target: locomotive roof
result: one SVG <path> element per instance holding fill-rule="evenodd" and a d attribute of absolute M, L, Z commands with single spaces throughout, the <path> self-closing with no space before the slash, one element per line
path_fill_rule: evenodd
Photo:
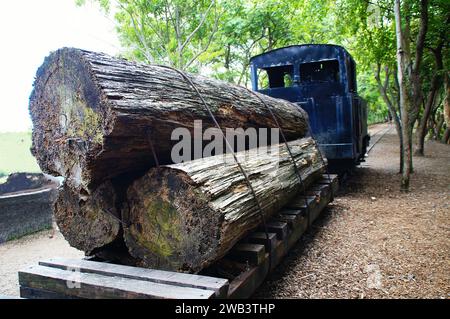
<path fill-rule="evenodd" d="M 348 57 L 353 61 L 353 59 L 349 52 L 342 46 L 330 44 L 303 44 L 299 45 L 293 45 L 280 48 L 269 51 L 255 56 L 250 59 L 250 63 L 258 67 L 266 67 L 296 62 L 309 62 L 334 59 L 339 58 L 339 56 Z"/>

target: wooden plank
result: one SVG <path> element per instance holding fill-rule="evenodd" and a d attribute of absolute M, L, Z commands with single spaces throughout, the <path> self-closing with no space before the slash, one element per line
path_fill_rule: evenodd
<path fill-rule="evenodd" d="M 312 207 L 314 204 L 315 206 L 316 198 L 315 196 L 298 196 L 285 207 L 288 209 L 298 209 L 303 210 L 306 214 L 306 206 Z"/>
<path fill-rule="evenodd" d="M 53 258 L 44 261 L 40 261 L 39 265 L 63 269 L 78 269 L 84 273 L 91 273 L 109 276 L 116 276 L 124 278 L 136 279 L 140 280 L 183 287 L 188 287 L 209 290 L 213 290 L 217 298 L 224 298 L 227 294 L 229 283 L 227 279 L 182 273 L 142 268 L 112 264 L 108 263 L 76 259 Z"/>
<path fill-rule="evenodd" d="M 280 214 L 287 215 L 293 215 L 295 216 L 300 215 L 304 215 L 304 212 L 300 209 L 284 209 L 280 211 Z"/>
<path fill-rule="evenodd" d="M 337 192 L 339 187 L 339 182 L 338 175 L 333 174 L 329 174 L 330 176 L 330 178 L 329 179 L 327 174 L 322 175 L 322 178 L 317 181 L 317 184 L 331 184 L 334 196 Z"/>
<path fill-rule="evenodd" d="M 305 193 L 311 196 L 315 196 L 319 194 L 317 193 L 324 192 L 329 192 L 330 190 L 330 185 L 328 184 L 316 184 L 314 185 Z"/>
<path fill-rule="evenodd" d="M 274 248 L 277 240 L 277 235 L 274 233 L 267 233 L 267 236 L 265 232 L 255 232 L 248 236 L 247 240 L 249 243 L 256 244 L 260 244 L 265 246 L 265 251 L 269 251 Z"/>
<path fill-rule="evenodd" d="M 239 243 L 233 247 L 233 248 L 230 252 L 230 257 L 241 262 L 247 262 L 252 265 L 259 265 L 263 261 L 265 252 L 265 246 L 258 244 Z"/>
<path fill-rule="evenodd" d="M 271 270 L 275 268 L 287 253 L 298 241 L 305 232 L 312 222 L 321 212 L 331 199 L 331 193 L 329 190 L 330 183 L 318 183 L 309 189 L 307 194 L 312 194 L 313 196 L 308 195 L 304 197 L 300 196 L 274 217 L 274 221 L 267 223 L 269 230 L 269 226 L 275 226 L 270 230 L 277 234 L 278 239 L 284 239 L 277 241 L 271 255 Z M 230 283 L 229 294 L 229 298 L 249 298 L 264 280 L 269 271 L 269 256 L 267 253 L 264 260 L 260 265 L 252 267 L 247 271 L 241 274 Z M 308 199 L 309 209 L 309 216 L 305 214 L 306 210 L 305 199 Z M 276 226 L 283 227 L 282 231 Z M 289 224 L 289 230 L 285 225 Z"/>
<path fill-rule="evenodd" d="M 289 225 L 289 229 L 293 229 L 297 227 L 299 220 L 299 216 L 301 215 L 280 214 L 274 217 L 275 220 L 285 222 Z"/>
<path fill-rule="evenodd" d="M 246 299 L 251 297 L 255 291 L 264 281 L 269 271 L 269 264 L 268 253 L 260 265 L 253 267 L 251 267 L 248 271 L 244 272 L 234 279 L 230 284 L 228 299 Z"/>
<path fill-rule="evenodd" d="M 169 299 L 207 299 L 212 298 L 215 294 L 213 290 L 208 290 L 185 287 L 181 287 L 133 279 L 118 277 L 103 276 L 98 274 L 77 272 L 70 271 L 38 265 L 29 267 L 24 270 L 19 272 L 19 284 L 23 287 L 27 287 L 37 289 L 41 289 L 65 295 L 81 298 L 98 299 L 115 299 L 120 298 L 125 299 L 129 298 L 146 299 L 150 298 Z"/>
<path fill-rule="evenodd" d="M 339 181 L 338 180 L 338 175 L 336 174 L 322 174 L 322 178 L 318 180 L 319 183 L 324 180 L 330 182 L 330 181 L 335 182 Z"/>
<path fill-rule="evenodd" d="M 310 225 L 315 221 L 323 210 L 328 204 L 328 203 L 332 201 L 332 196 L 331 189 L 330 185 L 324 185 L 326 184 L 322 185 L 321 184 L 320 190 L 317 190 L 311 191 L 316 193 L 319 197 L 319 201 L 317 202 L 317 206 L 312 209 L 310 213 L 309 220 Z"/>
<path fill-rule="evenodd" d="M 38 289 L 20 286 L 20 295 L 22 298 L 33 299 L 81 299 L 76 297 L 57 293 L 43 289 Z"/>
<path fill-rule="evenodd" d="M 266 222 L 267 231 L 272 233 L 276 233 L 277 237 L 277 239 L 282 240 L 287 236 L 288 230 L 288 224 L 285 222 L 276 221 L 272 221 L 267 223 Z M 264 227 L 260 226 L 258 229 L 261 231 L 264 231 Z"/>
<path fill-rule="evenodd" d="M 309 222 L 308 224 L 309 219 L 305 216 L 299 216 L 296 226 L 290 233 L 288 238 L 286 242 L 286 251 L 288 251 L 293 247 L 308 228 Z"/>

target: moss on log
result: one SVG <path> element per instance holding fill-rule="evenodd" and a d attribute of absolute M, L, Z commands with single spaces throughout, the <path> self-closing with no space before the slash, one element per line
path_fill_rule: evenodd
<path fill-rule="evenodd" d="M 125 241 L 132 256 L 139 259 L 141 266 L 179 271 L 196 272 L 222 257 L 240 239 L 260 224 L 261 218 L 254 198 L 243 176 L 230 154 L 227 154 L 150 169 L 147 174 L 133 182 L 127 191 L 127 204 L 122 215 L 130 226 L 124 230 Z M 276 212 L 299 192 L 301 186 L 285 144 L 278 144 L 269 148 L 272 152 L 264 152 L 260 149 L 254 149 L 237 153 L 262 206 L 266 218 Z M 319 151 L 313 139 L 305 138 L 288 142 L 306 187 L 323 173 L 324 165 L 319 156 Z"/>
<path fill-rule="evenodd" d="M 171 164 L 171 150 L 176 141 L 171 141 L 171 134 L 175 128 L 184 127 L 193 132 L 194 120 L 202 120 L 204 129 L 214 126 L 200 99 L 192 88 L 176 71 L 157 66 L 137 64 L 103 54 L 68 48 L 64 48 L 50 54 L 38 70 L 30 100 L 30 111 L 33 122 L 33 142 L 32 151 L 43 171 L 50 174 L 64 176 L 69 187 L 89 194 L 100 183 L 115 176 L 131 171 L 151 168 L 154 164 L 149 139 L 153 140 L 160 164 Z M 276 126 L 271 116 L 259 99 L 242 87 L 196 75 L 188 75 L 204 97 L 222 126 L 232 128 L 264 127 L 271 128 Z M 304 136 L 307 129 L 307 114 L 292 103 L 260 95 L 263 100 L 273 108 L 288 138 L 293 139 Z"/>

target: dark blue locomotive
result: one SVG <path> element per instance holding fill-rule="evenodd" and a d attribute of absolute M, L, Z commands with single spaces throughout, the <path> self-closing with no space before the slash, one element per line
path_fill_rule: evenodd
<path fill-rule="evenodd" d="M 308 113 L 312 133 L 318 142 L 322 151 L 329 161 L 333 170 L 350 167 L 363 161 L 369 141 L 369 136 L 367 132 L 367 109 L 366 102 L 357 95 L 356 66 L 352 57 L 343 47 L 335 45 L 311 44 L 289 46 L 255 56 L 250 61 L 251 71 L 252 89 L 264 94 L 296 103 Z"/>

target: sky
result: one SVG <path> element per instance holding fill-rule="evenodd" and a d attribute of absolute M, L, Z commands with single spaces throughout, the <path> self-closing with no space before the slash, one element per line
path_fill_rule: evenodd
<path fill-rule="evenodd" d="M 14 1 L 0 1 L 0 132 L 30 131 L 32 126 L 28 110 L 28 100 L 37 69 L 43 62 L 45 57 L 52 51 L 67 46 L 108 53 L 114 55 L 120 52 L 120 45 L 114 27 L 113 21 L 102 13 L 99 7 L 89 1 L 82 7 L 77 7 L 74 0 L 14 0 Z"/>

